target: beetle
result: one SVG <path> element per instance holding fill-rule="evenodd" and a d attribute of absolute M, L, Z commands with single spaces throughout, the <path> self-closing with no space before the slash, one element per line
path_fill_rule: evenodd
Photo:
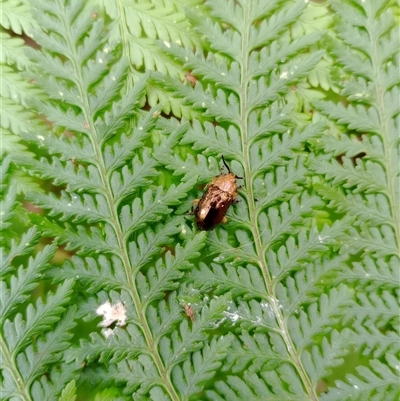
<path fill-rule="evenodd" d="M 239 187 L 236 182 L 237 179 L 243 179 L 232 173 L 229 167 L 222 156 L 222 160 L 229 173 L 227 174 L 222 174 L 213 178 L 212 182 L 206 186 L 206 191 L 200 200 L 196 200 L 192 203 L 197 205 L 194 212 L 196 224 L 199 229 L 207 231 L 212 230 L 217 225 L 221 223 L 226 223 L 226 213 L 231 204 L 234 203 L 238 193 L 237 191 Z"/>

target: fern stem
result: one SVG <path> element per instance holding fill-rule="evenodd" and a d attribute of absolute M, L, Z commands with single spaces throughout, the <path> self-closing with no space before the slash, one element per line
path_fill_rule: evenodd
<path fill-rule="evenodd" d="M 2 368 L 7 367 L 8 372 L 13 378 L 14 383 L 18 386 L 19 391 L 18 395 L 24 400 L 31 401 L 32 399 L 29 394 L 28 390 L 28 386 L 25 385 L 25 379 L 21 376 L 20 371 L 15 364 L 15 360 L 12 354 L 9 353 L 9 349 L 1 332 L 0 337 L 0 352 L 2 356 Z"/>
<path fill-rule="evenodd" d="M 261 235 L 257 219 L 255 196 L 252 185 L 252 181 L 250 153 L 250 143 L 248 131 L 248 120 L 250 111 L 248 105 L 247 93 L 251 78 L 249 75 L 249 68 L 248 63 L 250 58 L 248 52 L 249 35 L 251 23 L 249 10 L 251 2 L 244 8 L 243 25 L 248 29 L 244 29 L 242 36 L 241 84 L 240 93 L 241 98 L 240 103 L 240 120 L 241 136 L 244 164 L 244 176 L 250 220 L 259 265 L 262 272 L 270 303 L 279 328 L 280 333 L 284 341 L 293 363 L 303 383 L 306 392 L 311 400 L 317 401 L 318 397 L 307 373 L 302 364 L 299 356 L 296 350 L 286 325 L 286 320 L 282 313 L 279 301 L 275 294 L 273 281 L 270 274 L 263 250 L 261 239 Z"/>
<path fill-rule="evenodd" d="M 375 26 L 374 22 L 375 16 L 370 14 L 369 16 L 370 22 L 367 26 L 371 44 L 371 58 L 372 70 L 374 73 L 375 91 L 376 105 L 381 125 L 381 129 L 384 155 L 385 167 L 387 175 L 388 199 L 391 215 L 393 219 L 393 227 L 397 244 L 399 251 L 400 241 L 400 210 L 397 204 L 400 195 L 399 182 L 397 175 L 397 171 L 393 171 L 393 167 L 396 162 L 393 158 L 393 151 L 396 147 L 396 139 L 390 142 L 390 129 L 389 124 L 392 117 L 385 112 L 384 94 L 381 73 L 381 57 L 379 57 L 379 51 L 378 46 L 380 42 L 379 37 L 373 30 Z M 400 257 L 400 251 L 397 255 Z"/>

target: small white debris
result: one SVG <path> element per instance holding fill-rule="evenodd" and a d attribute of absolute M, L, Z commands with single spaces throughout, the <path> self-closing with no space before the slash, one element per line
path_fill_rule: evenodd
<path fill-rule="evenodd" d="M 102 64 L 103 63 L 103 59 L 99 58 L 98 61 L 99 64 Z"/>
<path fill-rule="evenodd" d="M 287 79 L 288 77 L 288 73 L 286 70 L 284 73 L 283 71 L 280 75 L 280 78 L 283 79 Z"/>
<path fill-rule="evenodd" d="M 275 319 L 275 313 L 271 305 L 267 302 L 264 301 L 260 303 L 261 309 L 263 309 L 268 315 L 271 319 Z M 281 305 L 278 306 L 281 307 Z"/>
<path fill-rule="evenodd" d="M 43 141 L 45 138 L 41 135 L 37 135 L 37 137 L 38 139 Z"/>
<path fill-rule="evenodd" d="M 109 338 L 110 336 L 114 335 L 114 331 L 110 328 L 105 328 L 107 329 L 103 329 L 102 331 L 105 337 L 105 338 Z"/>
<path fill-rule="evenodd" d="M 117 326 L 124 326 L 126 323 L 126 309 L 124 305 L 119 300 L 116 304 L 112 305 L 107 301 L 99 306 L 96 311 L 97 315 L 103 316 L 103 320 L 99 326 L 106 327 L 110 326 L 115 321 Z"/>
<path fill-rule="evenodd" d="M 224 315 L 233 323 L 236 323 L 241 317 L 237 311 L 233 313 L 224 311 Z"/>
<path fill-rule="evenodd" d="M 171 48 L 171 46 L 169 42 L 165 41 L 164 40 L 164 44 L 167 48 Z"/>

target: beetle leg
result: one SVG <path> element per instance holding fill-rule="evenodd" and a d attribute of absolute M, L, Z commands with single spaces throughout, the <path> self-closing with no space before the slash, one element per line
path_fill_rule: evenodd
<path fill-rule="evenodd" d="M 192 215 L 194 214 L 195 210 L 195 209 L 197 206 L 200 200 L 201 199 L 194 199 L 192 202 L 191 206 L 191 210 L 189 214 Z"/>

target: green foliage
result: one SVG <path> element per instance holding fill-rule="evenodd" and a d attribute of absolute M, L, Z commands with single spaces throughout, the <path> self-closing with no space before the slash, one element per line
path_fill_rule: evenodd
<path fill-rule="evenodd" d="M 109 35 L 111 43 L 118 42 L 123 43 L 122 50 L 123 55 L 130 61 L 129 70 L 127 76 L 128 86 L 134 85 L 142 75 L 144 71 L 155 70 L 174 76 L 179 75 L 183 81 L 184 75 L 179 63 L 174 62 L 166 56 L 156 44 L 156 40 L 167 40 L 182 45 L 202 50 L 202 40 L 191 27 L 185 15 L 185 9 L 201 7 L 202 1 L 198 0 L 177 0 L 173 1 L 157 0 L 150 0 L 135 2 L 123 2 L 119 4 L 102 0 L 98 2 L 104 10 L 105 14 L 114 21 L 109 27 L 110 31 Z M 160 105 L 166 114 L 172 113 L 177 116 L 189 117 L 193 115 L 193 110 L 188 109 L 158 86 L 148 82 L 146 86 L 146 92 L 147 102 L 152 106 Z"/>
<path fill-rule="evenodd" d="M 2 95 L 1 226 L 1 359 L 0 393 L 4 399 L 40 400 L 265 400 L 337 400 L 398 399 L 399 334 L 398 301 L 400 228 L 399 205 L 399 46 L 392 1 L 369 2 L 337 0 L 321 5 L 300 1 L 211 0 L 207 1 L 147 0 L 118 3 L 71 0 L 37 0 L 30 9 L 24 2 L 6 2 L 3 12 Z M 220 173 L 222 155 L 238 178 L 239 201 L 228 210 L 228 222 L 208 232 L 199 231 L 189 213 L 192 201 L 202 195 L 204 185 Z M 36 46 L 30 46 L 9 32 L 31 36 Z M 31 203 L 39 209 L 28 214 Z"/>
<path fill-rule="evenodd" d="M 0 383 L 0 393 L 3 399 L 17 398 L 25 400 L 52 400 L 63 388 L 66 383 L 74 376 L 78 365 L 63 363 L 64 354 L 70 345 L 71 335 L 70 331 L 74 328 L 77 311 L 73 306 L 67 307 L 71 299 L 73 280 L 65 280 L 54 293 L 48 292 L 45 302 L 42 298 L 33 299 L 32 294 L 39 287 L 42 275 L 49 267 L 49 263 L 57 249 L 55 245 L 48 245 L 34 255 L 32 254 L 40 239 L 40 234 L 35 227 L 21 234 L 18 242 L 4 240 L 10 236 L 17 204 L 14 190 L 4 187 L 8 180 L 9 157 L 2 161 L 2 219 L 1 234 L 5 247 L 1 247 L 0 286 L 0 325 L 1 329 L 0 346 L 2 365 L 2 375 Z"/>
<path fill-rule="evenodd" d="M 384 1 L 354 4 L 334 1 L 333 6 L 339 17 L 335 26 L 337 35 L 329 41 L 329 49 L 340 65 L 342 78 L 338 83 L 347 105 L 324 101 L 315 102 L 317 109 L 332 122 L 332 133 L 314 142 L 317 153 L 311 164 L 312 169 L 325 178 L 316 187 L 321 196 L 329 202 L 329 207 L 341 214 L 351 214 L 354 218 L 352 226 L 343 232 L 340 253 L 354 255 L 339 279 L 352 285 L 355 290 L 354 305 L 347 311 L 346 320 L 352 324 L 355 347 L 370 359 L 369 366 L 358 367 L 356 375 L 349 374 L 346 380 L 353 385 L 337 382 L 338 388 L 324 398 L 331 400 L 358 399 L 395 399 L 399 397 L 398 386 L 398 373 L 394 356 L 399 350 L 398 288 L 400 259 L 399 168 L 400 145 L 399 138 L 399 98 L 400 94 L 398 73 L 399 63 L 399 41 L 396 22 Z"/>
<path fill-rule="evenodd" d="M 29 158 L 34 156 L 21 141 L 20 134 L 25 131 L 32 129 L 39 135 L 43 131 L 43 124 L 28 104 L 32 98 L 41 97 L 41 91 L 34 87 L 20 76 L 19 72 L 29 69 L 30 63 L 23 50 L 24 41 L 20 38 L 11 36 L 5 31 L 0 32 L 2 48 L 0 56 L 0 98 L 1 102 L 0 115 L 0 133 L 1 137 L 0 150 L 0 157 L 3 158 L 7 152 L 11 158 L 18 156 Z M 17 33 L 21 33 L 21 27 L 31 28 L 34 21 L 30 14 L 23 16 L 28 9 L 28 5 L 21 1 L 14 2 L 10 1 L 3 4 L 0 10 L 2 27 L 8 29 L 12 29 Z M 32 190 L 39 190 L 39 186 L 21 171 L 10 171 L 10 180 L 17 193 Z M 20 14 L 14 14 L 21 7 Z"/>

